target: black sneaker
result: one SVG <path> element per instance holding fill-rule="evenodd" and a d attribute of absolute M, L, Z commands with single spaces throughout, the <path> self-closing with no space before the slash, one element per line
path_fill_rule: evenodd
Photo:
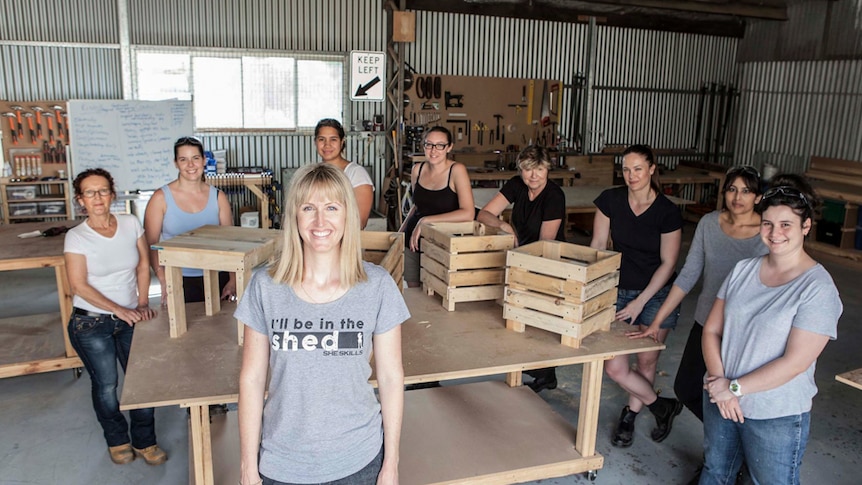
<path fill-rule="evenodd" d="M 681 413 L 684 406 L 681 402 L 676 399 L 657 397 L 661 408 L 657 411 L 652 411 L 656 404 L 649 406 L 654 415 L 656 420 L 656 426 L 651 433 L 651 438 L 656 442 L 660 442 L 667 438 L 671 431 L 674 418 Z"/>
<path fill-rule="evenodd" d="M 634 423 L 637 413 L 630 411 L 629 406 L 625 406 L 621 413 L 619 422 L 612 439 L 612 445 L 616 447 L 628 447 L 632 445 L 633 439 Z"/>
<path fill-rule="evenodd" d="M 556 389 L 558 384 L 556 377 L 555 376 L 551 378 L 546 378 L 542 377 L 535 379 L 531 382 L 527 384 L 534 392 L 538 393 L 546 389 Z"/>

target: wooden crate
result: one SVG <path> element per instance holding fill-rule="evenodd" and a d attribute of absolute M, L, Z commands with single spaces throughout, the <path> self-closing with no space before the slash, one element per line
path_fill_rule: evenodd
<path fill-rule="evenodd" d="M 361 236 L 362 258 L 366 261 L 379 265 L 386 269 L 394 279 L 399 289 L 403 291 L 403 287 L 402 283 L 403 279 L 404 245 L 404 233 L 396 232 L 370 231 L 361 231 Z"/>
<path fill-rule="evenodd" d="M 608 331 L 614 318 L 621 253 L 554 241 L 540 241 L 508 251 L 504 303 L 504 316 L 508 328 L 522 333 L 527 325 L 544 329 L 561 335 L 561 344 L 578 348 L 583 338 L 598 330 Z"/>
<path fill-rule="evenodd" d="M 428 295 L 439 294 L 442 298 L 442 304 L 448 311 L 453 311 L 455 303 L 470 301 L 499 300 L 503 299 L 506 258 L 506 251 L 514 247 L 514 236 L 476 222 L 462 223 L 435 223 L 423 225 L 421 230 L 422 238 L 421 247 L 422 251 L 420 277 L 424 289 Z"/>

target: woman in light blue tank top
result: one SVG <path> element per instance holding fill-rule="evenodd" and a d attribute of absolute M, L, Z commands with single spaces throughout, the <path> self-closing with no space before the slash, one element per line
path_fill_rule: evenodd
<path fill-rule="evenodd" d="M 148 244 L 152 245 L 206 225 L 234 225 L 229 202 L 225 194 L 206 183 L 204 173 L 205 160 L 202 142 L 195 137 L 181 137 L 174 145 L 174 163 L 178 170 L 178 178 L 162 187 L 154 193 L 147 206 L 145 214 L 145 231 Z M 202 269 L 183 268 L 183 283 L 186 302 L 204 301 Z M 222 300 L 236 295 L 235 274 L 220 273 L 219 278 Z M 150 250 L 151 264 L 161 284 L 162 304 L 166 303 L 167 289 L 164 268 L 158 264 L 158 251 Z"/>

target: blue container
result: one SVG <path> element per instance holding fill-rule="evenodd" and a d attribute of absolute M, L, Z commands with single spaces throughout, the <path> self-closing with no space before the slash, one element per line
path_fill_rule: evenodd
<path fill-rule="evenodd" d="M 217 162 L 212 152 L 210 151 L 205 151 L 204 153 L 206 160 L 205 173 L 208 175 L 215 175 L 217 172 Z"/>

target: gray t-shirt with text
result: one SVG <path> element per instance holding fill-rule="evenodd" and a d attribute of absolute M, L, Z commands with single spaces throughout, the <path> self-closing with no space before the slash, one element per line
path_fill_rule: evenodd
<path fill-rule="evenodd" d="M 393 279 L 384 269 L 369 263 L 363 263 L 369 279 L 353 287 L 342 297 L 330 303 L 311 304 L 297 297 L 289 285 L 275 283 L 265 269 L 255 271 L 234 316 L 252 329 L 266 335 L 270 343 L 270 375 L 269 394 L 264 406 L 259 469 L 263 475 L 281 482 L 304 483 L 328 482 L 348 476 L 360 470 L 374 458 L 382 447 L 382 419 L 379 403 L 370 382 L 373 336 L 392 330 L 410 317 L 409 312 Z"/>

